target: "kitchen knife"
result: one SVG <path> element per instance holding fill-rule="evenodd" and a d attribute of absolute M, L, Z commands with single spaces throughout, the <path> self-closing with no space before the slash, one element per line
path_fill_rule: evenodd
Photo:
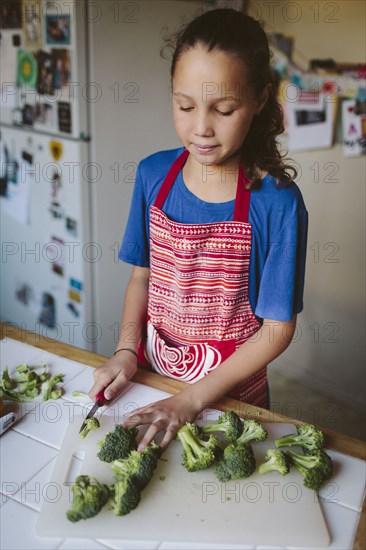
<path fill-rule="evenodd" d="M 79 433 L 80 433 L 84 430 L 86 423 L 87 420 L 95 415 L 96 411 L 101 407 L 107 403 L 107 400 L 104 395 L 104 390 L 102 390 L 96 395 L 96 400 L 93 406 L 87 415 L 85 419 L 80 428 Z"/>
<path fill-rule="evenodd" d="M 4 433 L 8 428 L 10 428 L 17 418 L 17 415 L 13 412 L 12 412 L 5 415 L 0 418 L 0 435 Z"/>

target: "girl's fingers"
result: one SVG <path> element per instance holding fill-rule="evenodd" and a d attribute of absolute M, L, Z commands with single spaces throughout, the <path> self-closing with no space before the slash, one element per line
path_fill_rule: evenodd
<path fill-rule="evenodd" d="M 145 424 L 150 424 L 153 420 L 151 413 L 144 413 L 143 410 L 145 409 L 136 409 L 138 410 L 134 412 L 129 415 L 128 416 L 124 421 L 122 425 L 124 428 L 128 428 L 130 426 L 142 426 Z"/>
<path fill-rule="evenodd" d="M 89 390 L 88 394 L 93 401 L 95 401 L 97 394 L 101 391 L 107 386 L 100 381 L 96 381 L 98 382 L 95 382 L 91 389 Z M 109 384 L 109 381 L 106 383 Z"/>
<path fill-rule="evenodd" d="M 147 446 L 149 445 L 154 438 L 157 433 L 163 428 L 163 421 L 158 421 L 153 423 L 152 423 L 148 429 L 140 442 L 138 446 L 138 450 L 141 451 Z"/>
<path fill-rule="evenodd" d="M 123 373 L 119 373 L 116 378 L 104 388 L 104 395 L 107 400 L 111 400 L 112 399 L 120 393 L 125 385 L 128 381 L 128 378 Z"/>
<path fill-rule="evenodd" d="M 169 426 L 167 429 L 164 437 L 160 444 L 160 447 L 163 449 L 167 448 L 168 446 L 174 438 L 179 428 L 180 427 L 177 427 Z"/>

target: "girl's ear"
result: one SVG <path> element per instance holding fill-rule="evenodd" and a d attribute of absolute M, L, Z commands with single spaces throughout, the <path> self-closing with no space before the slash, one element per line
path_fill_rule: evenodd
<path fill-rule="evenodd" d="M 257 106 L 255 112 L 257 116 L 262 110 L 266 104 L 268 100 L 270 92 L 272 85 L 271 83 L 267 83 L 263 89 L 262 93 L 260 97 L 257 101 Z"/>

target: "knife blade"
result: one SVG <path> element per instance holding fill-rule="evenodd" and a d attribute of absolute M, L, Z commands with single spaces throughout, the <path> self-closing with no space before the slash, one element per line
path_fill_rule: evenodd
<path fill-rule="evenodd" d="M 84 421 L 81 426 L 80 431 L 79 429 L 79 434 L 84 430 L 86 423 L 87 420 L 94 416 L 98 409 L 107 403 L 107 400 L 104 395 L 104 390 L 102 390 L 96 395 L 96 400 L 93 406 L 87 415 Z"/>

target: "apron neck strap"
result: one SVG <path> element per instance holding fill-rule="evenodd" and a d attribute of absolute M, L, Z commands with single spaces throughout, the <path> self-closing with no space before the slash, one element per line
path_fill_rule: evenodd
<path fill-rule="evenodd" d="M 237 189 L 234 210 L 233 221 L 248 222 L 248 218 L 250 201 L 250 190 L 245 187 L 249 184 L 249 180 L 244 175 L 244 167 L 240 164 L 238 175 Z M 161 210 L 179 172 L 181 170 L 185 163 L 189 154 L 189 150 L 185 149 L 178 158 L 174 161 L 167 174 L 159 191 L 154 203 L 154 206 Z"/>
<path fill-rule="evenodd" d="M 153 205 L 161 210 L 162 210 L 163 205 L 177 176 L 179 172 L 183 166 L 189 154 L 189 150 L 185 149 L 178 158 L 174 161 L 169 170 L 161 186 L 157 196 Z"/>
<path fill-rule="evenodd" d="M 248 222 L 249 211 L 250 201 L 250 190 L 248 186 L 250 182 L 248 178 L 245 177 L 244 172 L 244 166 L 240 164 L 239 169 L 237 187 L 233 218 L 233 221 Z"/>

